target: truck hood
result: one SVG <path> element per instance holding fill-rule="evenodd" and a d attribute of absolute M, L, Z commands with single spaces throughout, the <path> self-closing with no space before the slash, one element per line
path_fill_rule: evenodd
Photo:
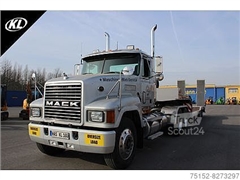
<path fill-rule="evenodd" d="M 115 83 L 119 80 L 120 76 L 119 74 L 98 74 L 92 75 L 88 74 L 86 75 L 80 75 L 69 77 L 65 79 L 62 77 L 49 80 L 46 84 L 62 84 L 75 83 L 77 82 L 82 83 L 82 100 L 84 105 L 86 105 L 90 103 L 99 99 L 105 99 L 113 87 Z M 137 91 L 140 91 L 139 82 L 138 84 L 139 78 L 140 77 L 133 75 L 121 75 L 122 81 L 122 95 L 129 96 L 135 96 L 137 95 Z M 117 85 L 111 92 L 109 97 L 114 96 L 115 98 L 118 94 L 119 89 L 119 85 Z"/>
<path fill-rule="evenodd" d="M 63 77 L 55 78 L 51 79 L 47 81 L 48 83 L 57 82 L 57 83 L 62 82 L 66 82 L 75 81 L 73 82 L 82 81 L 87 81 L 85 80 L 93 81 L 97 80 L 102 81 L 114 81 L 116 82 L 120 77 L 120 75 L 116 74 L 112 75 L 114 74 L 108 75 L 110 74 L 95 74 L 93 75 L 88 74 L 84 75 L 80 75 L 67 77 L 65 80 Z M 132 75 L 121 75 L 123 81 L 134 81 L 136 82 L 138 78 L 138 76 Z"/>

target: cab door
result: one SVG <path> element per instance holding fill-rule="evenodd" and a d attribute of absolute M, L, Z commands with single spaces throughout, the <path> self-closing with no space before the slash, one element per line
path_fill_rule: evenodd
<path fill-rule="evenodd" d="M 151 59 L 143 56 L 141 64 L 140 77 L 141 85 L 141 100 L 143 111 L 143 112 L 148 111 L 150 111 L 153 106 L 154 102 L 154 97 L 155 81 L 153 77 L 151 77 Z"/>

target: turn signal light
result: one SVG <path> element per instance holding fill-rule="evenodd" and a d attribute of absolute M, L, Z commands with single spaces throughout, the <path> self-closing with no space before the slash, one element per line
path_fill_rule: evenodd
<path fill-rule="evenodd" d="M 115 111 L 113 110 L 111 111 L 107 111 L 106 114 L 107 114 L 106 123 L 115 123 Z"/>

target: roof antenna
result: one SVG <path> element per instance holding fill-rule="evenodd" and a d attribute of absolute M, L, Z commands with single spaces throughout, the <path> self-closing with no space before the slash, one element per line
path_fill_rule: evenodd
<path fill-rule="evenodd" d="M 80 63 L 81 65 L 82 63 L 82 41 L 81 43 L 81 51 L 80 60 L 81 58 Z"/>

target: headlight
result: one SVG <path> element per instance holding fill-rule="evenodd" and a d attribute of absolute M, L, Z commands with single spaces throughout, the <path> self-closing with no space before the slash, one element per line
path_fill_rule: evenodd
<path fill-rule="evenodd" d="M 41 112 L 40 108 L 31 108 L 31 116 L 34 117 L 40 117 L 41 116 Z"/>
<path fill-rule="evenodd" d="M 94 122 L 104 122 L 104 113 L 101 111 L 88 111 L 88 120 Z"/>

